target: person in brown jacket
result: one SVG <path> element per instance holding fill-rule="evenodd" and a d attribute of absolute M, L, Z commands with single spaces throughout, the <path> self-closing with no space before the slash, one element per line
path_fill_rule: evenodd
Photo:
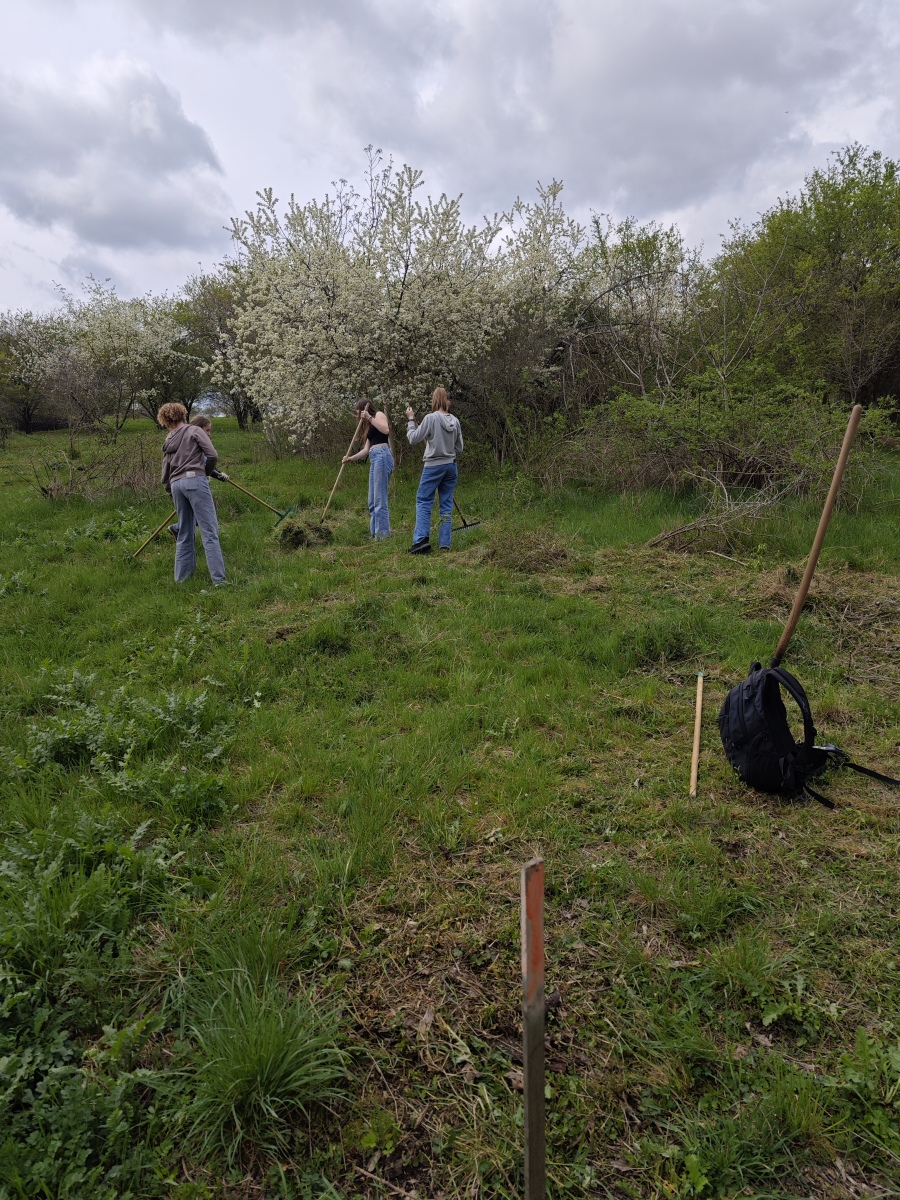
<path fill-rule="evenodd" d="M 198 426 L 188 424 L 186 407 L 177 403 L 167 403 L 160 408 L 156 419 L 169 430 L 163 446 L 162 483 L 172 496 L 178 519 L 178 528 L 174 574 L 176 582 L 182 582 L 192 575 L 196 567 L 195 524 L 199 528 L 210 575 L 215 587 L 225 583 L 225 567 L 219 540 L 218 522 L 208 476 L 228 478 L 216 470 L 218 455 L 206 431 Z"/>

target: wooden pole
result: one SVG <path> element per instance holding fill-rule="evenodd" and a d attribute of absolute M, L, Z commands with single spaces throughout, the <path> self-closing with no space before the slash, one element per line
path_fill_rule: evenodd
<path fill-rule="evenodd" d="M 524 1160 L 525 1200 L 545 1200 L 546 1184 L 545 1140 L 545 1069 L 544 1054 L 545 986 L 543 914 L 545 869 L 543 859 L 534 859 L 527 863 L 521 870 L 521 933 L 523 996 L 524 1132 Z"/>
<path fill-rule="evenodd" d="M 321 518 L 320 523 L 324 521 L 326 515 L 346 464 L 342 462 L 336 479 Z M 364 422 L 362 417 L 357 426 L 356 431 L 348 447 L 346 454 L 350 454 L 360 432 L 360 430 Z"/>
<path fill-rule="evenodd" d="M 828 495 L 825 503 L 806 568 L 788 620 L 770 664 L 771 667 L 777 667 L 783 658 L 794 632 L 806 599 L 843 477 L 851 446 L 854 439 L 862 412 L 862 406 L 857 404 L 852 409 Z"/>
<path fill-rule="evenodd" d="M 695 797 L 697 792 L 701 728 L 702 718 L 702 706 L 704 677 L 702 672 L 698 672 L 695 711 L 694 733 L 690 780 L 690 796 Z"/>
<path fill-rule="evenodd" d="M 271 511 L 275 512 L 280 518 L 285 515 L 279 510 L 266 502 L 248 490 L 237 483 L 229 477 L 227 481 L 237 488 L 237 489 L 246 494 Z"/>
<path fill-rule="evenodd" d="M 162 530 L 177 514 L 177 510 L 173 509 L 171 513 L 164 520 L 133 554 L 131 558 L 136 558 L 142 551 Z"/>

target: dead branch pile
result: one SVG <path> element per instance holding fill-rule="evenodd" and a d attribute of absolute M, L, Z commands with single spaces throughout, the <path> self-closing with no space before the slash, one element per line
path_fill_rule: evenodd
<path fill-rule="evenodd" d="M 95 500 L 124 492 L 136 497 L 151 494 L 159 488 L 160 450 L 158 439 L 144 435 L 104 444 L 99 442 L 78 457 L 59 451 L 42 455 L 32 462 L 38 490 L 49 499 L 69 499 L 74 497 Z"/>
<path fill-rule="evenodd" d="M 770 513 L 775 507 L 787 499 L 801 495 L 807 490 L 808 482 L 803 472 L 789 482 L 771 482 L 759 489 L 748 493 L 747 489 L 730 487 L 720 473 L 694 472 L 694 480 L 705 489 L 712 488 L 706 511 L 693 521 L 663 532 L 651 539 L 646 545 L 653 547 L 670 544 L 676 549 L 696 548 L 711 549 L 731 548 L 744 539 L 753 524 Z"/>

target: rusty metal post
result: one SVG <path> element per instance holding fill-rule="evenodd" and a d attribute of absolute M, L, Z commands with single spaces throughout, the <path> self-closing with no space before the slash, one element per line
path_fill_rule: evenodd
<path fill-rule="evenodd" d="M 523 987 L 524 1153 L 525 1200 L 545 1200 L 546 1186 L 545 1136 L 545 1069 L 544 1052 L 545 996 L 544 933 L 543 922 L 545 868 L 543 859 L 534 859 L 523 867 L 521 873 L 521 935 Z"/>

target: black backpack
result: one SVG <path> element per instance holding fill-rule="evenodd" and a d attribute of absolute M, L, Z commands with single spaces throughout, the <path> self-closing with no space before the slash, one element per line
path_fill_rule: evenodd
<path fill-rule="evenodd" d="M 841 765 L 885 783 L 900 786 L 900 781 L 860 766 L 850 761 L 845 752 L 833 745 L 815 746 L 816 732 L 808 699 L 802 686 L 796 678 L 783 668 L 762 668 L 759 663 L 754 663 L 746 680 L 730 690 L 717 717 L 725 754 L 745 784 L 760 791 L 798 798 L 803 795 L 810 795 L 827 807 L 835 808 L 831 801 L 809 786 L 809 780 L 821 774 L 831 765 Z M 781 694 L 782 687 L 793 697 L 802 714 L 804 730 L 803 742 L 796 742 L 791 732 Z"/>

